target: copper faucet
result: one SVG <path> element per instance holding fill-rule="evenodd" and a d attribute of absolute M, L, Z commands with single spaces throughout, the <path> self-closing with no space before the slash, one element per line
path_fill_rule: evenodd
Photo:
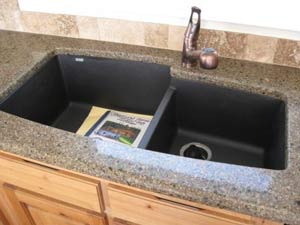
<path fill-rule="evenodd" d="M 201 50 L 197 50 L 197 42 L 199 37 L 200 27 L 201 17 L 200 19 L 201 9 L 195 6 L 190 10 L 192 10 L 191 15 L 189 21 L 189 23 L 185 32 L 184 39 L 182 54 L 182 66 L 188 68 L 195 67 L 197 64 L 198 59 L 199 59 L 200 65 L 202 68 L 209 69 L 213 69 L 217 67 L 218 63 L 218 55 L 216 51 L 212 48 L 204 48 Z"/>

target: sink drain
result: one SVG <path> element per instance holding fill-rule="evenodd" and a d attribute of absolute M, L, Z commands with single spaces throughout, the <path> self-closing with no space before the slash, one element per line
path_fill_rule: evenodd
<path fill-rule="evenodd" d="M 180 150 L 180 156 L 192 158 L 206 160 L 211 160 L 212 156 L 212 152 L 210 148 L 206 145 L 201 143 L 196 142 L 192 142 L 182 146 Z"/>

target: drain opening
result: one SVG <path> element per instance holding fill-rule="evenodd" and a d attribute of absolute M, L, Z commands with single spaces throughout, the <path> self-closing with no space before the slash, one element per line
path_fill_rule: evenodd
<path fill-rule="evenodd" d="M 210 148 L 206 145 L 202 144 L 203 143 L 191 142 L 193 143 L 189 143 L 182 146 L 180 150 L 180 156 L 192 158 L 206 160 L 211 160 L 212 156 L 212 152 Z"/>

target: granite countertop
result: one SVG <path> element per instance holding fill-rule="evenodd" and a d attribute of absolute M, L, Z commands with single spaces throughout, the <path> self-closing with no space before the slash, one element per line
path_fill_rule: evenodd
<path fill-rule="evenodd" d="M 171 65 L 171 76 L 202 81 L 268 95 L 283 99 L 287 105 L 287 129 L 288 167 L 284 170 L 273 170 L 256 168 L 190 159 L 128 147 L 123 145 L 101 141 L 95 141 L 88 138 L 23 119 L 0 111 L 0 149 L 67 169 L 164 194 L 246 214 L 295 225 L 300 223 L 300 69 L 294 68 L 221 58 L 218 69 L 211 71 L 202 70 L 198 68 L 191 70 L 180 68 L 180 52 L 104 42 L 4 31 L 0 31 L 0 100 L 9 94 L 17 87 L 24 82 L 41 63 L 58 53 L 64 53 L 77 54 L 136 60 Z"/>

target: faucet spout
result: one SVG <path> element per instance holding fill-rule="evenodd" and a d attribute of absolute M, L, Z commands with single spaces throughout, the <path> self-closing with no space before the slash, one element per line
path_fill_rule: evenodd
<path fill-rule="evenodd" d="M 194 6 L 192 9 L 191 15 L 189 21 L 187 28 L 185 32 L 184 39 L 182 55 L 182 65 L 185 67 L 189 68 L 195 66 L 197 63 L 197 58 L 195 54 L 196 53 L 191 53 L 197 49 L 197 42 L 199 37 L 201 16 L 201 11 L 198 7 Z"/>

